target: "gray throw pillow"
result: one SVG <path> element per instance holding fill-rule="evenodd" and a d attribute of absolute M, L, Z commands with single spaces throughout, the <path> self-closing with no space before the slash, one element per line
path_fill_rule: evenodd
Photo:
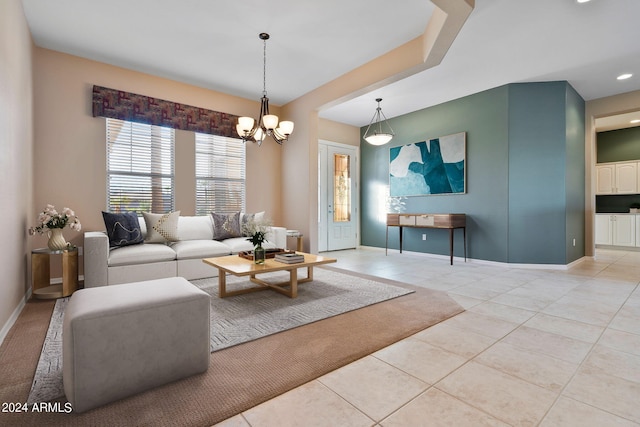
<path fill-rule="evenodd" d="M 213 224 L 213 240 L 222 240 L 235 237 L 243 237 L 240 228 L 240 212 L 232 214 L 225 214 L 211 213 Z"/>
<path fill-rule="evenodd" d="M 248 214 L 246 213 L 241 216 L 241 229 L 243 236 L 250 237 L 250 233 L 248 229 L 249 224 L 254 221 L 255 221 L 255 214 Z"/>

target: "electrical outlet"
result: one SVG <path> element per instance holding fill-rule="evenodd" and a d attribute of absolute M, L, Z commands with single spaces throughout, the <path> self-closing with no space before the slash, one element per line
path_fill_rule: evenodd
<path fill-rule="evenodd" d="M 575 248 L 576 244 L 576 240 L 577 239 L 573 238 L 573 245 Z"/>
<path fill-rule="evenodd" d="M 425 241 L 427 240 L 427 236 L 426 234 L 422 234 L 422 240 Z"/>

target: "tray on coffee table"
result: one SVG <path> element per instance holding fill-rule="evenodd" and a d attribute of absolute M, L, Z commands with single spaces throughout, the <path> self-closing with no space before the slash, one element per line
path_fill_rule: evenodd
<path fill-rule="evenodd" d="M 294 251 L 289 251 L 284 249 L 278 248 L 273 248 L 269 249 L 265 249 L 265 259 L 274 258 L 276 254 L 295 253 Z M 242 251 L 238 253 L 238 257 L 244 258 L 250 260 L 254 260 L 254 251 Z"/>

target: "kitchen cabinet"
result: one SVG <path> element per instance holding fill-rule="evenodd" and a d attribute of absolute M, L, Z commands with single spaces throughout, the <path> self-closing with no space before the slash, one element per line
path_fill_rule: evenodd
<path fill-rule="evenodd" d="M 600 195 L 607 194 L 634 194 L 638 193 L 639 178 L 638 173 L 638 162 L 619 162 L 596 164 L 596 194 Z"/>
<path fill-rule="evenodd" d="M 595 243 L 603 245 L 624 246 L 636 246 L 637 238 L 636 239 L 637 227 L 640 217 L 639 215 L 629 214 L 596 214 L 595 229 Z"/>
<path fill-rule="evenodd" d="M 612 228 L 613 226 L 611 218 L 611 215 L 600 214 L 596 214 L 595 223 L 595 243 L 603 245 L 612 245 L 613 239 Z"/>

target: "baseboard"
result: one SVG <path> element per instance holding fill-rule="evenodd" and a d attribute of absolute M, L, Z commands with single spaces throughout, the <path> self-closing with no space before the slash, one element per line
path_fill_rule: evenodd
<path fill-rule="evenodd" d="M 25 295 L 25 296 L 20 302 L 11 315 L 5 324 L 0 331 L 0 346 L 3 342 L 12 327 L 21 313 L 30 297 L 32 292 L 30 287 Z"/>
<path fill-rule="evenodd" d="M 448 255 L 435 254 L 422 252 L 418 252 L 403 250 L 402 254 L 410 254 L 415 256 L 419 256 L 427 258 L 441 259 L 443 260 L 450 261 L 450 256 Z M 454 263 L 459 262 L 464 263 L 465 261 L 464 257 L 453 256 Z M 390 253 L 400 254 L 400 251 L 397 249 L 388 249 L 387 252 Z M 481 260 L 472 260 L 471 258 L 467 258 L 466 262 L 468 263 L 473 262 L 477 262 Z M 361 246 L 362 248 L 375 249 L 380 249 L 382 248 L 375 247 Z"/>
<path fill-rule="evenodd" d="M 567 268 L 571 268 L 587 260 L 592 260 L 596 258 L 592 256 L 586 256 L 586 255 L 572 262 L 567 265 Z"/>
<path fill-rule="evenodd" d="M 59 278 L 53 278 L 50 280 L 50 284 L 53 285 L 62 284 L 62 277 L 57 277 Z M 84 277 L 83 275 L 79 275 L 78 278 L 78 283 L 80 284 L 84 282 Z"/>
<path fill-rule="evenodd" d="M 467 258 L 466 262 L 468 263 L 502 267 L 507 268 L 536 269 L 559 270 L 566 270 L 592 257 L 585 256 L 577 260 L 565 265 L 561 264 L 539 264 L 517 263 L 509 263 L 486 260 Z M 405 253 L 420 257 L 440 259 L 448 261 L 450 260 L 450 256 L 446 255 L 418 252 L 403 250 L 403 254 Z M 465 261 L 464 257 L 454 256 L 454 265 L 458 262 L 464 263 Z M 400 254 L 399 249 L 387 249 L 388 253 Z M 370 249 L 380 249 L 384 250 L 384 248 L 365 246 L 361 246 L 359 247 Z"/>
<path fill-rule="evenodd" d="M 622 246 L 608 245 L 596 244 L 595 247 L 599 249 L 604 249 L 619 250 L 633 252 L 638 252 L 640 251 L 640 247 Z"/>
<path fill-rule="evenodd" d="M 0 331 L 0 345 L 3 343 L 5 338 L 9 331 L 15 323 L 20 314 L 24 308 L 27 302 L 31 297 L 32 293 L 32 289 L 30 286 L 25 296 L 20 303 L 15 309 L 5 324 Z M 58 278 L 53 278 L 49 281 L 52 285 L 57 284 L 62 284 L 62 278 L 60 277 Z M 84 276 L 80 275 L 78 279 L 79 283 L 82 284 L 84 280 Z"/>

